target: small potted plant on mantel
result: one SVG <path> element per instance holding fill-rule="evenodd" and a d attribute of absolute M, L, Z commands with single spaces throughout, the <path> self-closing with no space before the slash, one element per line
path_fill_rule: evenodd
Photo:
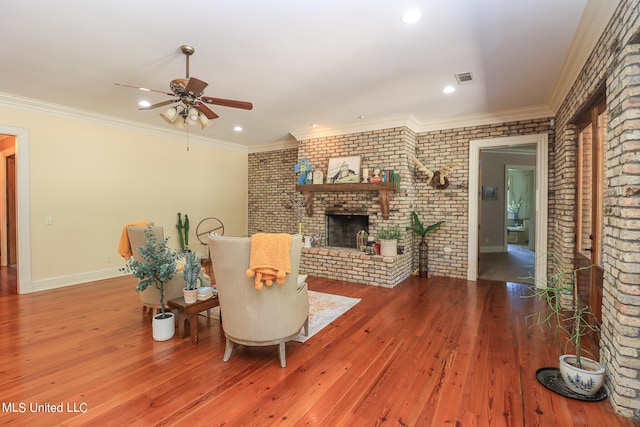
<path fill-rule="evenodd" d="M 175 332 L 175 321 L 173 313 L 166 311 L 164 299 L 164 285 L 173 278 L 177 270 L 177 261 L 180 255 L 167 246 L 168 237 L 162 240 L 156 238 L 150 226 L 145 231 L 146 245 L 138 248 L 139 256 L 145 261 L 140 261 L 130 257 L 125 266 L 119 270 L 129 273 L 139 280 L 136 288 L 136 292 L 142 292 L 150 286 L 155 286 L 160 293 L 161 313 L 154 316 L 152 325 L 153 337 L 156 341 L 164 341 L 172 338 Z"/>
<path fill-rule="evenodd" d="M 199 276 L 202 269 L 200 261 L 195 252 L 189 252 L 184 254 L 185 263 L 183 269 L 183 275 L 186 285 L 183 292 L 185 303 L 190 304 L 197 302 L 198 292 L 198 286 L 197 288 L 198 281 L 203 282 Z"/>
<path fill-rule="evenodd" d="M 570 349 L 576 350 L 574 354 L 564 354 L 559 357 L 559 371 L 564 383 L 569 390 L 580 396 L 590 397 L 595 395 L 600 389 L 604 382 L 605 368 L 601 363 L 584 356 L 583 339 L 586 335 L 599 332 L 598 326 L 593 323 L 593 314 L 589 311 L 589 307 L 581 302 L 578 297 L 578 285 L 577 276 L 579 271 L 592 268 L 592 266 L 575 269 L 571 263 L 562 259 L 557 254 L 551 254 L 550 258 L 554 260 L 555 264 L 553 273 L 547 278 L 547 283 L 531 287 L 533 297 L 542 301 L 543 307 L 538 311 L 528 316 L 539 327 L 545 326 L 556 331 L 566 341 L 563 349 L 565 353 Z M 577 397 L 568 393 L 564 393 L 564 389 L 558 385 L 549 385 L 538 378 L 541 382 L 555 391 L 569 397 Z M 567 308 L 567 298 L 570 302 Z"/>
<path fill-rule="evenodd" d="M 398 240 L 402 238 L 402 233 L 399 227 L 395 226 L 384 226 L 379 229 L 377 236 L 380 242 L 380 254 L 383 256 L 387 256 L 389 257 L 397 255 L 397 246 Z"/>

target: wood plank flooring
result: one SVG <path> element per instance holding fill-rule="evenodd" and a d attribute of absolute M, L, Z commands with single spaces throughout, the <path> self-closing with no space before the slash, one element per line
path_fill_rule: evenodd
<path fill-rule="evenodd" d="M 239 348 L 228 363 L 222 362 L 225 340 L 218 321 L 199 316 L 199 344 L 193 346 L 189 338 L 153 342 L 150 315 L 143 313 L 133 278 L 125 277 L 26 295 L 4 295 L 0 299 L 0 425 L 83 425 L 336 426 L 640 426 L 640 422 L 615 415 L 609 402 L 581 402 L 558 396 L 535 381 L 535 370 L 556 364 L 555 348 L 537 337 L 523 319 L 536 302 L 522 298 L 526 286 L 487 281 L 470 282 L 436 277 L 426 279 L 410 278 L 392 290 L 309 277 L 309 289 L 361 298 L 361 302 L 305 343 L 287 343 L 287 368 L 280 368 L 276 348 Z"/>

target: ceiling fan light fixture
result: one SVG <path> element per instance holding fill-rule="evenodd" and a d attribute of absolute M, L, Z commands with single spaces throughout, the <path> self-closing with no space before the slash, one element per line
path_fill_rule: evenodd
<path fill-rule="evenodd" d="M 159 115 L 164 119 L 164 120 L 171 124 L 173 124 L 178 116 L 178 112 L 176 108 L 175 107 L 171 107 Z"/>
<path fill-rule="evenodd" d="M 194 108 L 193 107 L 189 109 L 187 116 L 185 119 L 185 123 L 191 125 L 197 124 L 198 123 L 199 115 L 198 111 Z"/>
<path fill-rule="evenodd" d="M 181 129 L 185 129 L 186 127 L 186 121 L 184 117 L 180 116 L 173 122 L 173 125 L 177 128 Z"/>
<path fill-rule="evenodd" d="M 201 129 L 204 129 L 211 125 L 212 123 L 204 114 L 200 114 L 199 116 L 200 126 L 201 124 Z"/>

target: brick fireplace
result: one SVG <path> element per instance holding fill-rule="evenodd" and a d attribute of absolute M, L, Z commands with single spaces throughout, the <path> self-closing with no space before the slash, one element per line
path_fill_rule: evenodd
<path fill-rule="evenodd" d="M 327 167 L 330 157 L 360 156 L 362 169 L 366 168 L 371 171 L 376 167 L 394 170 L 401 178 L 400 191 L 395 191 L 391 185 L 380 191 L 372 184 L 353 185 L 339 184 L 328 184 L 332 187 L 311 185 L 298 187 L 299 198 L 304 194 L 312 204 L 312 215 L 304 215 L 302 222 L 303 234 L 327 235 L 328 216 L 359 218 L 358 222 L 346 231 L 355 243 L 356 234 L 365 222 L 369 235 L 375 238 L 380 227 L 394 225 L 403 229 L 410 224 L 413 172 L 413 165 L 409 165 L 410 155 L 415 152 L 415 134 L 405 127 L 341 136 L 337 138 L 300 141 L 297 160 L 307 158 L 315 170 L 320 170 L 327 176 Z M 413 235 L 405 233 L 398 245 L 404 248 L 404 252 L 393 257 L 367 254 L 355 248 L 356 245 L 320 246 L 303 249 L 300 269 L 311 275 L 384 287 L 393 287 L 408 277 L 412 269 L 413 253 Z M 327 244 L 326 236 L 322 243 Z"/>

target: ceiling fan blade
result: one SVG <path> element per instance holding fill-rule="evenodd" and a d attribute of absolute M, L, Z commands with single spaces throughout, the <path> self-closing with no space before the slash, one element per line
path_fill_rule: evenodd
<path fill-rule="evenodd" d="M 211 104 L 229 107 L 238 108 L 249 110 L 252 110 L 253 106 L 252 103 L 234 100 L 225 99 L 208 97 L 202 97 L 201 100 L 206 103 Z"/>
<path fill-rule="evenodd" d="M 164 91 L 142 87 L 131 85 L 124 84 L 120 83 L 114 83 L 114 85 L 117 85 L 122 87 L 138 89 L 142 91 L 155 92 L 172 96 L 175 94 Z"/>
<path fill-rule="evenodd" d="M 218 115 L 202 103 L 199 103 L 196 107 L 199 111 L 205 115 L 208 119 L 214 119 L 219 117 Z"/>
<path fill-rule="evenodd" d="M 190 93 L 197 97 L 198 97 L 202 94 L 204 90 L 208 85 L 208 83 L 193 77 L 191 77 L 186 85 L 185 92 Z"/>
<path fill-rule="evenodd" d="M 174 99 L 166 101 L 165 101 L 151 105 L 147 107 L 140 107 L 139 110 L 149 110 L 153 109 L 167 105 L 174 103 L 179 102 L 179 99 Z"/>

